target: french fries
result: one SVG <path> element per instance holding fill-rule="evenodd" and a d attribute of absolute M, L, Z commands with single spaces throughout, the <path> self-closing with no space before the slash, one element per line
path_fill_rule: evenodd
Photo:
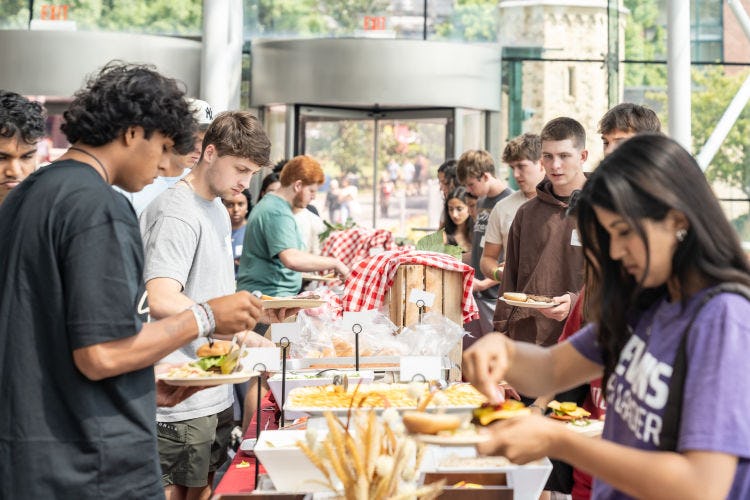
<path fill-rule="evenodd" d="M 329 434 L 315 449 L 303 441 L 297 443 L 305 455 L 325 475 L 327 487 L 347 500 L 393 499 L 410 498 L 430 499 L 435 498 L 442 492 L 444 481 L 421 487 L 416 486 L 417 474 L 423 454 L 423 446 L 404 434 L 403 429 L 393 423 L 401 420 L 397 413 L 389 415 L 384 414 L 382 419 L 377 418 L 374 410 L 364 411 L 357 410 L 352 415 L 354 432 L 349 431 L 351 420 L 346 425 L 329 412 L 325 414 Z"/>
<path fill-rule="evenodd" d="M 345 408 L 354 407 L 377 408 L 393 407 L 400 408 L 416 408 L 419 404 L 418 400 L 429 395 L 427 383 L 397 384 L 384 384 L 376 383 L 361 386 L 357 392 L 351 391 L 344 391 L 342 386 L 330 385 L 297 388 L 292 390 L 289 396 L 289 403 L 291 407 L 302 408 Z M 440 392 L 439 405 L 434 401 L 427 401 L 432 406 L 462 406 L 473 407 L 478 406 L 486 402 L 486 398 L 469 384 L 455 384 Z M 418 386 L 417 394 L 410 393 L 410 386 Z"/>

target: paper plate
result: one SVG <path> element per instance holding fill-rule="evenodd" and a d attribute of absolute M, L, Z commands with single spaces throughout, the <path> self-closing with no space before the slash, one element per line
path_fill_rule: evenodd
<path fill-rule="evenodd" d="M 323 299 L 292 298 L 281 298 L 279 299 L 266 299 L 262 300 L 262 307 L 265 309 L 296 308 L 306 309 L 318 307 L 327 303 L 327 301 Z"/>
<path fill-rule="evenodd" d="M 234 384 L 247 382 L 250 378 L 260 376 L 256 370 L 251 372 L 241 372 L 226 374 L 218 374 L 201 377 L 170 377 L 165 374 L 157 377 L 168 385 L 179 386 L 214 386 L 226 384 Z"/>
<path fill-rule="evenodd" d="M 415 439 L 425 444 L 429 444 L 441 446 L 473 446 L 480 443 L 488 441 L 491 437 L 489 434 L 479 434 L 465 433 L 467 434 L 447 435 L 438 435 L 418 434 L 414 435 Z"/>
<path fill-rule="evenodd" d="M 591 420 L 588 425 L 577 425 L 567 421 L 566 425 L 569 429 L 589 437 L 598 437 L 602 434 L 604 426 L 604 421 L 600 420 Z"/>
<path fill-rule="evenodd" d="M 525 308 L 542 309 L 554 307 L 558 305 L 558 303 L 550 302 L 538 302 L 529 300 L 529 301 L 524 302 L 506 299 L 500 296 L 500 300 L 501 300 L 510 305 L 513 306 Z"/>

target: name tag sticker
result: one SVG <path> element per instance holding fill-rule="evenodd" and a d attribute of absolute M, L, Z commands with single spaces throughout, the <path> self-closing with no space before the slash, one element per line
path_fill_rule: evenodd
<path fill-rule="evenodd" d="M 577 229 L 573 229 L 571 233 L 571 243 L 570 241 L 571 246 L 582 246 Z"/>
<path fill-rule="evenodd" d="M 414 288 L 410 292 L 409 298 L 408 302 L 416 304 L 419 300 L 423 301 L 426 307 L 432 307 L 435 299 L 435 294 L 433 293 Z"/>
<path fill-rule="evenodd" d="M 283 337 L 286 337 L 290 343 L 295 343 L 300 340 L 301 332 L 301 327 L 296 321 L 291 323 L 273 323 L 271 326 L 271 340 L 275 343 L 279 344 Z"/>
<path fill-rule="evenodd" d="M 415 379 L 421 381 L 423 376 L 425 381 L 442 379 L 442 361 L 440 356 L 402 356 L 400 359 L 400 380 L 403 382 L 408 382 Z"/>
<path fill-rule="evenodd" d="M 246 370 L 252 370 L 256 365 L 261 364 L 265 365 L 267 371 L 279 371 L 281 368 L 281 349 L 277 347 L 264 347 L 260 348 L 247 348 L 244 352 L 246 353 L 242 360 L 240 361 Z"/>

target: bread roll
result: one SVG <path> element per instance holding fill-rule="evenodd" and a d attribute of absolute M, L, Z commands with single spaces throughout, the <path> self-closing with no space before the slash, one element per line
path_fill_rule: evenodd
<path fill-rule="evenodd" d="M 528 296 L 524 293 L 518 292 L 507 292 L 503 293 L 503 299 L 519 302 L 525 302 L 528 300 Z"/>
<path fill-rule="evenodd" d="M 196 351 L 196 355 L 200 357 L 218 356 L 222 356 L 228 354 L 232 349 L 233 343 L 230 341 L 218 340 L 214 340 L 212 346 L 210 343 L 206 343 L 200 346 Z"/>
<path fill-rule="evenodd" d="M 436 434 L 442 431 L 450 431 L 458 429 L 461 424 L 461 420 L 458 416 L 443 414 L 435 414 L 418 411 L 408 411 L 403 413 L 402 419 L 405 427 L 410 433 L 425 434 Z"/>

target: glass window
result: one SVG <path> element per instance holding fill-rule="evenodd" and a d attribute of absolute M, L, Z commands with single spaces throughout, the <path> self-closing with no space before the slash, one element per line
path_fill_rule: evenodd
<path fill-rule="evenodd" d="M 104 0 L 93 2 L 55 0 L 37 1 L 31 3 L 33 7 L 32 19 L 35 27 L 42 29 L 44 23 L 67 22 L 77 31 L 110 31 L 166 35 L 175 35 L 200 37 L 202 28 L 202 0 L 140 0 L 126 1 Z M 29 2 L 24 0 L 3 0 L 0 4 L 0 29 L 27 29 L 29 25 Z"/>
<path fill-rule="evenodd" d="M 388 229 L 400 236 L 416 240 L 416 236 L 407 233 L 415 228 L 435 229 L 439 223 L 440 209 L 440 193 L 437 187 L 436 168 L 445 160 L 447 129 L 450 125 L 449 110 L 396 111 L 375 113 L 357 110 L 318 108 L 305 106 L 301 108 L 299 146 L 300 154 L 309 154 L 321 163 L 326 174 L 326 182 L 315 202 L 322 217 L 334 224 L 346 224 L 350 220 L 361 226 Z"/>
<path fill-rule="evenodd" d="M 365 37 L 493 42 L 497 40 L 498 26 L 497 0 L 474 0 L 470 1 L 428 0 L 428 2 L 408 0 L 243 0 L 245 11 L 245 38 L 306 37 Z"/>
<path fill-rule="evenodd" d="M 17 1 L 4 1 L 0 2 L 0 29 L 27 29 L 29 24 L 29 2 L 27 1 L 15 0 Z"/>
<path fill-rule="evenodd" d="M 463 136 L 462 144 L 463 150 L 472 149 L 485 149 L 486 114 L 482 111 L 465 109 L 461 111 L 463 130 Z"/>
<path fill-rule="evenodd" d="M 719 0 L 692 0 L 691 5 L 691 53 L 693 61 L 723 61 L 723 2 Z"/>

